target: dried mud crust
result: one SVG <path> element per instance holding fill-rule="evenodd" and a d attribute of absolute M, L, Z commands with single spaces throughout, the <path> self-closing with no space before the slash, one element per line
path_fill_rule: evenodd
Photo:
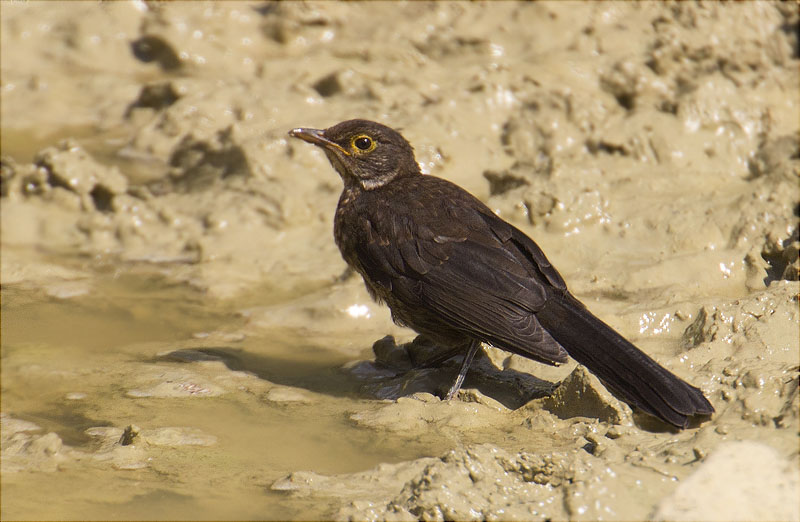
<path fill-rule="evenodd" d="M 416 346 L 390 341 L 375 344 L 375 359 L 351 363 L 342 370 L 371 402 L 346 406 L 349 425 L 401 446 L 435 432 L 455 450 L 345 476 L 297 470 L 271 487 L 324 502 L 324 515 L 347 519 L 405 519 L 700 518 L 707 512 L 686 510 L 692 496 L 674 485 L 726 474 L 733 490 L 746 479 L 718 464 L 728 458 L 757 469 L 746 454 L 762 454 L 760 476 L 782 494 L 783 506 L 797 506 L 797 461 L 799 148 L 798 13 L 793 3 L 537 3 L 465 4 L 217 3 L 2 4 L 2 8 L 2 121 L 4 141 L 0 188 L 2 287 L 41 290 L 48 297 L 64 300 L 93 293 L 97 259 L 122 271 L 152 270 L 168 285 L 191 285 L 211 299 L 247 299 L 245 336 L 274 335 L 275 328 L 289 328 L 352 356 L 387 333 L 409 336 L 390 325 L 386 311 L 368 301 L 359 281 L 346 277 L 329 229 L 341 185 L 322 154 L 285 137 L 294 126 L 323 127 L 351 117 L 367 117 L 404 130 L 424 171 L 458 182 L 538 241 L 576 293 L 598 314 L 681 376 L 705 390 L 718 411 L 709 423 L 678 434 L 664 432 L 631 413 L 581 368 L 552 369 L 490 349 L 478 360 L 460 400 L 446 405 L 432 395 L 446 372 L 406 371 Z M 91 427 L 94 444 L 78 449 L 37 427 L 3 416 L 3 471 L 97 468 L 144 469 L 173 436 L 215 444 L 225 436 L 166 426 L 136 429 L 134 423 Z M 258 389 L 270 409 L 298 403 L 324 411 L 329 405 L 307 389 L 248 380 L 249 392 L 228 384 L 242 377 L 218 363 L 209 381 L 188 370 L 164 372 L 159 362 L 138 365 L 117 375 L 126 400 L 218 397 L 237 402 Z M 702 498 L 732 516 L 798 519 L 775 503 L 726 498 L 709 489 Z M 9 157 L 15 133 L 44 140 L 33 158 Z M 47 138 L 89 126 L 102 135 L 101 141 Z M 134 453 L 123 434 L 148 442 Z M 99 412 L 114 405 L 87 404 Z M 256 290 L 264 302 L 250 306 Z"/>

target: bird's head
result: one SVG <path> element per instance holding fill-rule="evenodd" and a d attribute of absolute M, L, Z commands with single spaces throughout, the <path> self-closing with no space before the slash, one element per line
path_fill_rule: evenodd
<path fill-rule="evenodd" d="M 346 186 L 358 185 L 365 190 L 369 190 L 380 187 L 401 176 L 421 174 L 411 145 L 396 131 L 384 125 L 366 120 L 355 119 L 342 122 L 323 130 L 307 128 L 297 128 L 290 131 L 289 135 L 321 147 L 325 152 L 329 160 L 342 178 Z"/>

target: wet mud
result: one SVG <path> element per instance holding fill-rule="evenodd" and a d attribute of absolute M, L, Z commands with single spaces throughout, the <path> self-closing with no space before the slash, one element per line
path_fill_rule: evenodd
<path fill-rule="evenodd" d="M 2 154 L 0 177 L 0 280 L 2 292 L 2 519 L 31 519 L 637 520 L 800 520 L 798 261 L 800 90 L 796 3 L 649 3 L 584 2 L 492 3 L 71 3 L 1 2 L 0 7 Z M 324 127 L 357 116 L 403 129 L 425 173 L 447 178 L 466 188 L 536 240 L 579 298 L 595 313 L 675 373 L 703 390 L 717 410 L 708 421 L 678 432 L 626 406 L 581 366 L 547 367 L 489 347 L 479 354 L 456 401 L 443 402 L 436 396 L 452 382 L 458 359 L 435 369 L 415 369 L 413 362 L 433 348 L 391 322 L 388 310 L 370 301 L 361 281 L 346 270 L 332 239 L 332 216 L 342 185 L 321 151 L 286 136 L 294 126 Z"/>

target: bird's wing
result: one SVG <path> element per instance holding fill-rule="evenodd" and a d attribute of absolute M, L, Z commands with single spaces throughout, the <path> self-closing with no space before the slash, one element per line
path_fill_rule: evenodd
<path fill-rule="evenodd" d="M 520 231 L 497 217 L 476 199 L 471 205 L 451 204 L 445 197 L 438 208 L 393 207 L 393 212 L 377 212 L 361 223 L 365 234 L 355 247 L 359 264 L 367 277 L 379 284 L 410 308 L 421 307 L 445 321 L 452 327 L 496 346 L 527 357 L 551 363 L 566 362 L 567 353 L 541 326 L 535 315 L 553 291 L 562 291 L 566 288 L 563 281 L 538 247 Z"/>

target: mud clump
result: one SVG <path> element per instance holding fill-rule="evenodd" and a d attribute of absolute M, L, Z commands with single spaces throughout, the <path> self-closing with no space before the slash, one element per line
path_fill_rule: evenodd
<path fill-rule="evenodd" d="M 542 408 L 562 418 L 569 418 L 579 416 L 596 418 L 612 424 L 631 424 L 631 410 L 610 394 L 603 385 L 582 366 L 578 366 L 559 386 L 550 396 L 533 402 L 527 407 Z"/>

